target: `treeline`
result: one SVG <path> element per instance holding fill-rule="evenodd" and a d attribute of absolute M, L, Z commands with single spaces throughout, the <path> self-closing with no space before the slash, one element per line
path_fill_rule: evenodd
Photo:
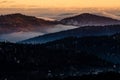
<path fill-rule="evenodd" d="M 81 76 L 73 77 L 75 76 L 70 77 L 60 78 L 56 77 L 58 78 L 49 78 L 49 80 L 120 80 L 120 74 L 115 72 L 105 72 L 103 73 L 96 74 L 86 75 Z"/>

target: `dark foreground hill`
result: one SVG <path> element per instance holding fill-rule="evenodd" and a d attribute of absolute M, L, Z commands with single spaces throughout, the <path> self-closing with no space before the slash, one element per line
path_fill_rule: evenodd
<path fill-rule="evenodd" d="M 51 78 L 48 80 L 115 80 L 113 79 L 118 80 L 120 80 L 120 74 L 115 72 L 106 72 L 98 74 L 91 75 L 93 74 L 89 75 L 78 76 L 76 77 L 77 76 L 72 77 L 60 78 Z"/>
<path fill-rule="evenodd" d="M 118 72 L 120 71 L 120 34 L 116 34 L 111 36 L 87 37 L 79 38 L 75 37 L 71 37 L 40 45 L 41 44 L 20 44 L 4 43 L 0 43 L 0 79 L 17 80 L 37 80 L 48 79 L 57 80 L 61 79 L 65 80 L 69 79 L 78 80 L 83 80 L 79 78 L 79 77 L 83 75 L 90 75 L 90 77 L 84 77 L 88 79 L 86 80 L 91 80 L 91 78 L 94 80 L 104 78 L 101 80 L 107 79 L 107 77 L 103 77 L 99 78 L 99 75 L 96 77 L 95 78 L 93 74 L 98 74 L 102 72 L 104 72 L 100 75 L 107 76 L 104 73 L 105 72 L 113 71 Z M 112 76 L 117 76 L 120 74 L 116 74 Z M 116 80 L 119 78 L 117 77 L 115 77 Z"/>

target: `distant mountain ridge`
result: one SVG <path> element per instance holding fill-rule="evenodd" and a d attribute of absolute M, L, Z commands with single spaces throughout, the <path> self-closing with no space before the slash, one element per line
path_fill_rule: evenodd
<path fill-rule="evenodd" d="M 89 26 L 91 28 L 90 26 L 101 26 L 112 25 L 116 25 L 120 24 L 120 21 L 118 20 L 107 17 L 95 15 L 93 14 L 85 13 L 75 16 L 66 18 L 59 21 L 54 21 L 46 20 L 32 16 L 24 15 L 20 13 L 14 13 L 16 14 L 1 15 L 0 18 L 0 42 L 1 40 L 4 41 L 4 40 L 11 41 L 18 41 L 23 40 L 34 37 L 39 35 L 43 35 L 53 33 L 62 31 L 67 30 L 73 29 L 81 27 Z M 30 33 L 31 33 L 32 36 L 26 37 L 29 36 L 25 34 Z M 92 29 L 87 29 L 90 30 L 92 31 Z M 63 36 L 62 34 L 61 36 Z M 58 37 L 60 37 L 59 35 Z M 89 31 L 88 32 L 89 34 Z"/>
<path fill-rule="evenodd" d="M 1 15 L 0 18 L 0 33 L 3 34 L 1 33 L 17 32 L 24 31 L 22 32 L 33 31 L 42 31 L 47 29 L 45 28 L 53 27 L 54 25 L 61 24 L 69 25 L 80 26 L 78 27 L 83 26 L 92 26 L 105 25 L 109 25 L 120 24 L 120 21 L 115 19 L 110 18 L 102 16 L 95 15 L 87 13 L 85 13 L 75 16 L 63 19 L 60 21 L 50 21 L 34 17 L 35 16 L 29 16 L 18 13 L 14 13 L 16 14 Z"/>
<path fill-rule="evenodd" d="M 0 33 L 7 33 L 12 32 L 27 31 L 34 31 L 38 30 L 38 31 L 43 28 L 47 27 L 51 25 L 54 25 L 54 22 L 48 21 L 41 19 L 31 16 L 28 16 L 18 13 L 14 14 L 2 15 L 0 17 Z"/>
<path fill-rule="evenodd" d="M 107 25 L 111 25 L 120 24 L 120 21 L 115 19 L 110 18 L 102 16 L 94 15 L 95 14 L 84 13 L 76 16 L 70 17 L 63 19 L 60 21 L 50 21 L 39 18 L 33 16 L 29 16 L 18 13 L 14 13 L 16 14 L 1 15 L 0 18 L 0 33 L 3 34 L 1 33 L 17 32 L 24 31 L 22 32 L 33 31 L 42 31 L 48 29 L 49 27 L 53 27 L 55 25 L 59 24 L 72 25 L 80 27 L 81 26 L 96 26 Z"/>
<path fill-rule="evenodd" d="M 88 13 L 84 13 L 76 16 L 65 18 L 60 21 L 62 24 L 70 25 L 83 26 L 95 26 L 108 25 L 120 24 L 120 21 L 118 20 L 103 16 L 96 15 Z"/>

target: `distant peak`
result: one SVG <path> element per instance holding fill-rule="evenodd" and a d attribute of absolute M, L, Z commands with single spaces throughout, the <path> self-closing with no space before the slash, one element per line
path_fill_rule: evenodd
<path fill-rule="evenodd" d="M 92 15 L 94 14 L 88 13 L 83 13 L 80 15 Z"/>
<path fill-rule="evenodd" d="M 13 14 L 9 14 L 6 16 L 26 16 L 23 14 L 19 13 L 15 13 Z"/>
<path fill-rule="evenodd" d="M 94 14 L 88 13 L 83 13 L 78 16 L 96 16 Z"/>
<path fill-rule="evenodd" d="M 15 14 L 11 14 L 14 15 L 24 15 L 20 13 L 13 13 Z"/>
<path fill-rule="evenodd" d="M 15 13 L 13 14 L 1 15 L 1 16 L 6 17 L 17 18 L 15 17 L 27 18 L 35 18 L 37 17 L 25 15 L 20 13 Z"/>

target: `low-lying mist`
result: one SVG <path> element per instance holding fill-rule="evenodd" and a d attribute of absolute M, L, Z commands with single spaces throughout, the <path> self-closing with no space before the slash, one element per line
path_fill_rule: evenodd
<path fill-rule="evenodd" d="M 39 35 L 43 35 L 43 33 L 37 32 L 13 32 L 15 33 L 5 34 L 4 34 L 0 36 L 0 40 L 5 41 L 15 42 L 23 40 L 34 37 Z"/>
<path fill-rule="evenodd" d="M 76 26 L 69 26 L 58 24 L 60 25 L 57 25 L 51 28 L 46 29 L 43 33 L 43 31 L 41 32 L 42 31 L 38 32 L 40 31 L 35 31 L 31 32 L 33 31 L 27 32 L 22 32 L 24 31 L 19 32 L 15 32 L 7 34 L 4 34 L 0 35 L 0 41 L 3 41 L 16 42 L 20 41 L 31 38 L 38 36 L 45 35 L 43 34 L 53 33 L 66 30 L 77 28 Z"/>

